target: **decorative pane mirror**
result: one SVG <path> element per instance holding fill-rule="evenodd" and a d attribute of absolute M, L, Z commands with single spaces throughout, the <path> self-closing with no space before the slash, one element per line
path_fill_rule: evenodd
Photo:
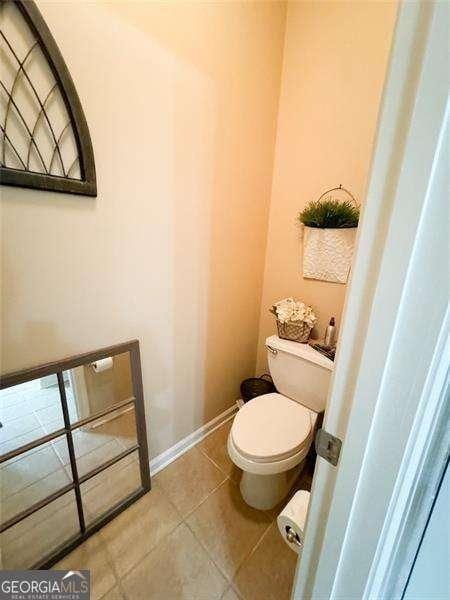
<path fill-rule="evenodd" d="M 3 375 L 0 381 L 0 545 L 2 549 L 0 569 L 48 568 L 150 489 L 150 479 L 143 398 L 139 348 L 137 340 L 22 371 Z"/>

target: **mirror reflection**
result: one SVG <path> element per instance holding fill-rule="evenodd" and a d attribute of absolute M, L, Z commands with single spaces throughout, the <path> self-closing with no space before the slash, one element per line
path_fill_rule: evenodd
<path fill-rule="evenodd" d="M 75 496 L 74 492 L 70 491 L 0 534 L 0 546 L 2 550 L 0 564 L 0 569 L 18 569 L 31 568 L 43 557 L 62 544 L 68 539 L 77 534 L 79 527 Z"/>
<path fill-rule="evenodd" d="M 131 374 L 130 357 L 127 352 L 86 364 L 64 372 L 64 379 L 67 383 L 66 392 L 72 401 L 72 406 L 69 410 L 71 423 L 90 417 L 113 407 L 114 405 L 133 398 L 133 391 Z"/>
<path fill-rule="evenodd" d="M 149 486 L 149 481 L 141 481 L 140 455 L 138 451 L 138 440 L 131 360 L 131 353 L 127 351 L 69 369 L 71 359 L 64 360 L 54 370 L 62 374 L 69 422 L 65 431 L 63 405 L 56 373 L 0 390 L 0 539 L 3 555 L 0 559 L 0 568 L 29 568 L 35 566 L 49 554 L 55 546 L 77 532 L 83 519 L 87 526 L 140 490 L 142 485 Z M 33 533 L 47 531 L 43 545 L 34 545 L 35 551 L 32 556 L 26 553 Z M 54 518 L 58 512 L 69 528 L 61 528 L 61 538 L 54 539 L 49 533 L 55 525 Z M 81 503 L 79 508 L 73 498 L 78 492 Z M 148 460 L 144 453 L 142 459 L 146 464 Z M 142 395 L 137 399 L 142 403 Z"/>
<path fill-rule="evenodd" d="M 11 451 L 45 435 L 53 432 L 64 427 L 63 417 L 57 380 L 56 375 L 51 375 L 8 388 L 0 391 L 0 419 L 2 426 L 0 430 L 0 455 Z M 75 415 L 75 407 L 69 379 L 65 376 L 65 384 L 67 400 L 70 414 Z"/>
<path fill-rule="evenodd" d="M 75 455 L 77 463 L 78 476 L 82 477 L 97 467 L 118 456 L 126 450 L 137 443 L 134 406 L 129 406 L 111 413 L 104 417 L 97 419 L 82 427 L 73 431 L 72 435 Z M 70 461 L 69 454 L 66 444 L 55 442 L 54 447 L 63 465 L 70 470 Z"/>

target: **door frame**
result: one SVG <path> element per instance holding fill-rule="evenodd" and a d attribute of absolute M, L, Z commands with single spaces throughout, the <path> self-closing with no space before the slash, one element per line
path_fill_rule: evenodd
<path fill-rule="evenodd" d="M 445 266 L 442 261 L 426 266 L 422 255 L 434 247 L 426 235 L 427 219 L 433 217 L 437 197 L 445 193 L 441 170 L 448 89 L 447 40 L 448 5 L 444 3 L 403 2 L 399 10 L 384 93 L 364 212 L 358 235 L 356 256 L 346 301 L 340 342 L 323 427 L 344 441 L 337 469 L 318 457 L 313 483 L 302 557 L 298 563 L 293 592 L 294 600 L 379 597 L 372 593 L 383 579 L 385 587 L 389 583 L 373 566 L 383 547 L 381 543 L 400 471 L 407 466 L 409 436 L 424 400 L 428 374 L 433 367 L 437 348 L 448 324 L 445 320 L 449 289 L 440 275 Z M 434 309 L 421 320 L 415 311 L 428 300 Z"/>

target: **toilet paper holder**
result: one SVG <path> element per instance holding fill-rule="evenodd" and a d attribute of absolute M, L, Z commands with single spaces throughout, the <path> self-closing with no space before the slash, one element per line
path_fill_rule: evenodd
<path fill-rule="evenodd" d="M 297 546 L 300 548 L 303 548 L 303 544 L 297 533 L 289 526 L 285 527 L 286 534 L 286 538 L 288 542 Z"/>

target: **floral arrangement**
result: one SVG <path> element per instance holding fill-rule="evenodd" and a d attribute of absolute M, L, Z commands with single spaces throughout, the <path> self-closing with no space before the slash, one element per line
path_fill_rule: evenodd
<path fill-rule="evenodd" d="M 280 323 L 293 323 L 304 322 L 311 328 L 313 327 L 317 319 L 317 318 L 312 308 L 304 303 L 291 298 L 286 298 L 274 304 L 270 311 L 274 314 Z"/>

